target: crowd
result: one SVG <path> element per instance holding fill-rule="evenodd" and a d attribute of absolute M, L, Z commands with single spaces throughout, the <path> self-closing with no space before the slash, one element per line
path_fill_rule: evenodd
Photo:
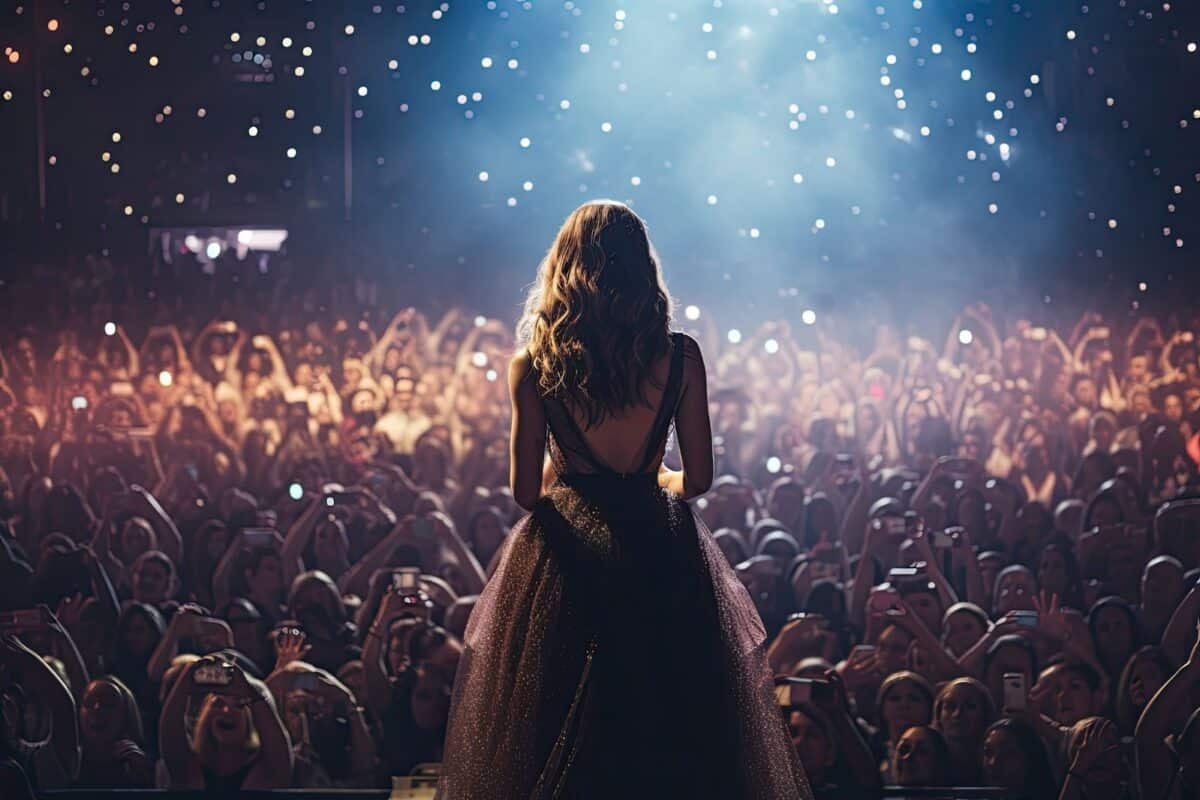
<path fill-rule="evenodd" d="M 520 511 L 508 489 L 506 365 L 514 344 L 507 324 L 454 309 L 439 316 L 408 308 L 384 322 L 360 291 L 327 306 L 304 295 L 288 310 L 224 302 L 210 323 L 171 313 L 128 286 L 122 302 L 89 302 L 89 285 L 68 287 L 41 319 L 9 326 L 0 345 L 0 779 L 20 797 L 54 787 L 286 788 L 387 786 L 388 778 L 438 760 L 467 617 Z M 1200 318 L 1137 319 L 1122 330 L 1094 313 L 1056 330 L 1004 318 L 977 304 L 956 319 L 943 347 L 881 324 L 867 353 L 818 324 L 815 340 L 779 321 L 733 338 L 704 316 L 685 322 L 707 357 L 718 480 L 694 505 L 753 598 L 766 625 L 782 716 L 814 787 L 837 796 L 874 796 L 882 786 L 1000 786 L 1023 798 L 1187 798 L 1200 796 L 1200 500 L 1193 500 L 1200 460 Z"/>

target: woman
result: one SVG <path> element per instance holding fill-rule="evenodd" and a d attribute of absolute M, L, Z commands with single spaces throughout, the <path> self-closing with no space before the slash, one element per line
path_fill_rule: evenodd
<path fill-rule="evenodd" d="M 951 782 L 955 786 L 977 785 L 981 779 L 981 755 L 984 736 L 995 715 L 992 699 L 986 687 L 974 678 L 957 678 L 944 685 L 938 693 L 934 703 L 933 725 L 944 737 L 951 756 L 948 769 Z"/>
<path fill-rule="evenodd" d="M 905 731 L 898 743 L 893 755 L 891 768 L 896 785 L 910 787 L 934 787 L 947 785 L 950 754 L 947 743 L 941 734 L 933 728 L 925 726 L 914 726 Z"/>
<path fill-rule="evenodd" d="M 949 653 L 957 658 L 962 656 L 967 652 L 989 632 L 990 624 L 986 613 L 976 605 L 966 602 L 960 602 L 951 606 L 944 614 L 942 628 L 942 642 Z"/>
<path fill-rule="evenodd" d="M 312 665 L 335 673 L 343 664 L 358 657 L 359 653 L 353 642 L 355 630 L 336 585 L 328 575 L 317 569 L 300 574 L 293 582 L 289 594 L 289 608 L 293 617 L 307 636 L 307 641 L 310 648 L 304 660 Z"/>
<path fill-rule="evenodd" d="M 983 772 L 985 785 L 1002 787 L 1012 792 L 1014 797 L 1029 800 L 1052 800 L 1058 795 L 1045 747 L 1035 731 L 1028 723 L 1016 718 L 1003 718 L 989 727 L 984 738 L 983 749 Z"/>
<path fill-rule="evenodd" d="M 1116 720 L 1119 730 L 1123 735 L 1132 736 L 1141 714 L 1150 700 L 1173 672 L 1162 648 L 1157 646 L 1144 646 L 1130 658 L 1122 672 L 1116 691 Z"/>
<path fill-rule="evenodd" d="M 238 666 L 210 657 L 195 660 L 183 667 L 163 705 L 160 743 L 171 789 L 200 789 L 227 794 L 244 789 L 275 789 L 291 787 L 292 756 L 289 738 L 266 685 L 247 676 Z M 193 730 L 188 733 L 187 714 L 189 705 L 199 707 Z"/>
<path fill-rule="evenodd" d="M 810 704 L 791 708 L 787 712 L 787 722 L 790 736 L 798 757 L 805 766 L 807 776 L 813 785 L 823 792 L 832 792 L 837 788 L 833 783 L 838 754 L 836 737 L 832 723 L 824 712 Z"/>
<path fill-rule="evenodd" d="M 478 511 L 472 516 L 467 526 L 465 540 L 476 556 L 480 564 L 485 565 L 489 564 L 493 557 L 509 534 L 508 527 L 499 511 L 491 506 Z"/>
<path fill-rule="evenodd" d="M 79 708 L 79 723 L 82 745 L 82 760 L 75 786 L 83 788 L 153 788 L 153 765 L 144 750 L 143 728 L 137 702 L 131 692 L 119 679 L 110 676 L 92 681 L 82 693 Z"/>
<path fill-rule="evenodd" d="M 158 720 L 157 688 L 149 676 L 147 669 L 151 657 L 159 645 L 165 633 L 166 625 L 160 612 L 153 606 L 134 602 L 126 606 L 119 617 L 114 645 L 113 672 L 135 697 L 151 747 L 156 749 Z"/>
<path fill-rule="evenodd" d="M 1136 613 L 1132 606 L 1121 597 L 1109 596 L 1099 600 L 1092 606 L 1087 619 L 1097 657 L 1111 681 L 1115 684 L 1131 655 L 1138 648 L 1140 639 Z"/>
<path fill-rule="evenodd" d="M 765 659 L 765 631 L 748 594 L 707 531 L 684 501 L 709 489 L 713 460 L 704 363 L 693 339 L 669 332 L 670 302 L 642 221 L 623 204 L 599 200 L 582 205 L 566 221 L 541 266 L 519 330 L 523 347 L 511 363 L 509 379 L 513 410 L 511 480 L 515 500 L 531 511 L 504 542 L 498 567 L 481 595 L 466 632 L 466 652 L 456 678 L 438 798 L 513 797 L 552 792 L 574 797 L 647 796 L 807 797 L 811 794 L 772 694 L 773 679 Z M 671 422 L 675 421 L 683 470 L 667 470 L 661 462 Z M 554 470 L 542 473 L 547 443 Z"/>
<path fill-rule="evenodd" d="M 1070 542 L 1063 538 L 1055 538 L 1043 545 L 1037 561 L 1037 584 L 1041 590 L 1049 594 L 1058 596 L 1061 606 L 1083 610 L 1083 588 L 1078 566 Z"/>
<path fill-rule="evenodd" d="M 886 749 L 887 761 L 884 767 L 890 769 L 894 767 L 895 749 L 901 737 L 908 728 L 929 725 L 932 717 L 933 691 L 928 682 L 918 674 L 908 671 L 900 671 L 889 675 L 883 682 L 878 692 L 877 715 L 880 725 L 879 733 Z M 893 773 L 885 783 L 894 783 L 896 777 Z"/>
<path fill-rule="evenodd" d="M 1059 796 L 1060 800 L 1081 800 L 1098 797 L 1118 799 L 1131 797 L 1130 777 L 1116 725 L 1112 721 L 1102 717 L 1089 717 L 1076 723 L 1069 729 L 1066 745 L 1066 762 L 1069 766 L 1063 786 Z"/>

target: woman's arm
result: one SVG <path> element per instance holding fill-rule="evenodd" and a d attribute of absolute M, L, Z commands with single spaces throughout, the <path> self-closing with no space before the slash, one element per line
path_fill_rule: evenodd
<path fill-rule="evenodd" d="M 138 351 L 134 346 L 123 326 L 117 324 L 116 329 L 116 335 L 121 342 L 126 352 L 127 364 L 127 372 L 131 381 L 135 379 L 140 373 L 140 360 Z"/>
<path fill-rule="evenodd" d="M 382 598 L 374 620 L 368 629 L 362 656 L 367 697 L 371 707 L 379 718 L 392 705 L 393 699 L 392 687 L 383 662 L 383 653 L 392 624 L 405 609 L 400 597 L 389 589 Z"/>
<path fill-rule="evenodd" d="M 510 485 L 515 501 L 526 510 L 531 510 L 541 494 L 542 474 L 547 439 L 545 414 L 534 376 L 531 357 L 525 349 L 511 360 L 509 371 L 509 385 L 512 408 L 512 418 L 510 440 Z"/>
<path fill-rule="evenodd" d="M 1174 611 L 1163 633 L 1162 642 L 1163 651 L 1171 665 L 1183 664 L 1187 659 L 1188 652 L 1195 642 L 1197 633 L 1196 621 L 1200 616 L 1200 585 L 1190 590 Z"/>
<path fill-rule="evenodd" d="M 281 548 L 281 560 L 283 565 L 285 585 L 290 585 L 298 573 L 297 568 L 309 543 L 318 518 L 324 509 L 328 508 L 323 495 L 316 498 L 309 506 L 293 523 L 288 530 Z"/>
<path fill-rule="evenodd" d="M 709 415 L 706 370 L 702 354 L 695 340 L 687 335 L 680 338 L 683 348 L 683 374 L 681 394 L 675 416 L 675 427 L 682 467 L 681 471 L 666 470 L 659 473 L 659 485 L 686 500 L 699 496 L 708 490 L 712 483 L 714 468 L 711 422 Z"/>
<path fill-rule="evenodd" d="M 185 713 L 189 697 L 198 693 L 198 688 L 194 685 L 193 674 L 203 660 L 197 660 L 184 667 L 175 682 L 164 703 L 160 714 L 158 747 L 169 776 L 170 788 L 185 788 L 193 765 L 194 756 L 188 744 L 185 720 Z"/>
<path fill-rule="evenodd" d="M 38 698 L 40 703 L 50 710 L 52 723 L 51 744 L 57 757 L 67 776 L 73 780 L 77 776 L 80 761 L 79 734 L 75 703 L 68 688 L 40 656 L 15 637 L 0 634 L 0 661 L 17 680 L 27 693 Z"/>
<path fill-rule="evenodd" d="M 398 522 L 391 532 L 361 558 L 345 573 L 338 580 L 339 591 L 343 594 L 355 594 L 363 598 L 368 595 L 370 577 L 376 571 L 385 567 L 392 554 L 401 543 L 413 543 L 413 524 L 416 517 L 406 516 Z"/>
<path fill-rule="evenodd" d="M 265 788 L 290 788 L 293 763 L 291 742 L 286 729 L 276 709 L 271 693 L 263 683 L 243 675 L 243 679 L 248 686 L 248 696 L 253 724 L 259 735 L 261 743 L 261 750 L 252 772 L 262 776 L 256 783 L 263 783 Z"/>
<path fill-rule="evenodd" d="M 1193 689 L 1200 680 L 1200 640 L 1192 649 L 1188 659 L 1158 691 L 1144 709 L 1137 724 L 1134 738 L 1137 752 L 1137 771 L 1141 797 L 1150 800 L 1163 798 L 1176 771 L 1174 760 L 1165 742 L 1166 737 L 1171 733 L 1171 720 L 1178 708 L 1191 708 L 1189 702 Z"/>
<path fill-rule="evenodd" d="M 468 594 L 480 594 L 486 582 L 486 575 L 474 554 L 462 539 L 450 517 L 438 511 L 431 515 L 440 542 L 456 559 Z"/>
<path fill-rule="evenodd" d="M 862 455 L 858 469 L 858 486 L 848 506 L 842 519 L 840 533 L 840 540 L 844 545 L 847 552 L 860 549 L 863 543 L 862 532 L 866 529 L 869 508 L 873 498 L 868 471 L 862 463 Z"/>

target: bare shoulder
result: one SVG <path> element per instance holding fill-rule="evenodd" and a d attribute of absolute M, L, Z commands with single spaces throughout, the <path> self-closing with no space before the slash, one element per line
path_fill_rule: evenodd
<path fill-rule="evenodd" d="M 532 357 L 527 348 L 520 348 L 513 356 L 510 362 L 508 375 L 510 387 L 514 390 L 526 382 L 534 374 Z"/>
<path fill-rule="evenodd" d="M 679 332 L 676 334 L 678 342 L 682 345 L 685 364 L 685 369 L 694 369 L 698 367 L 703 370 L 703 358 L 699 343 L 690 334 Z M 693 363 L 689 366 L 688 361 Z"/>

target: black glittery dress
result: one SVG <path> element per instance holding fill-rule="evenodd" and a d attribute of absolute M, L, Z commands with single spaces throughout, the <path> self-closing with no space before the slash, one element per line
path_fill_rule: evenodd
<path fill-rule="evenodd" d="M 675 334 L 668 382 L 641 468 L 632 474 L 618 474 L 594 458 L 572 417 L 558 400 L 544 398 L 551 456 L 560 480 L 508 536 L 497 568 L 474 609 L 465 633 L 465 652 L 456 677 L 438 800 L 545 798 L 808 798 L 812 795 L 774 700 L 763 625 L 749 595 L 690 506 L 657 486 L 658 455 L 668 437 L 680 394 L 685 338 Z"/>

